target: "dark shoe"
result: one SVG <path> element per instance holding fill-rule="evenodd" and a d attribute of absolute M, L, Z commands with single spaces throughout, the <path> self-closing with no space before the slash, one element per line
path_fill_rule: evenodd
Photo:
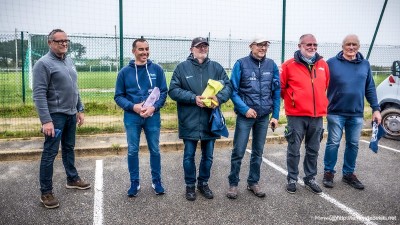
<path fill-rule="evenodd" d="M 130 197 L 135 197 L 137 196 L 140 189 L 140 185 L 138 181 L 133 181 L 132 183 L 131 181 L 131 186 L 127 193 L 127 196 Z"/>
<path fill-rule="evenodd" d="M 291 180 L 293 179 L 289 180 L 288 185 L 287 183 L 286 189 L 288 193 L 293 194 L 296 192 L 296 185 L 297 181 L 295 180 Z"/>
<path fill-rule="evenodd" d="M 186 186 L 186 199 L 190 201 L 192 201 L 196 200 L 196 196 L 195 187 Z"/>
<path fill-rule="evenodd" d="M 248 190 L 254 193 L 254 195 L 261 198 L 266 196 L 266 193 L 261 191 L 261 189 L 259 185 L 257 184 L 253 184 L 255 185 L 250 185 L 252 186 L 248 185 L 247 188 Z"/>
<path fill-rule="evenodd" d="M 331 188 L 335 187 L 333 185 L 334 173 L 327 171 L 324 174 L 323 183 L 324 187 Z"/>
<path fill-rule="evenodd" d="M 312 179 L 304 181 L 305 187 L 314 193 L 320 195 L 322 192 L 321 188 L 319 186 L 315 181 L 315 179 Z"/>
<path fill-rule="evenodd" d="M 80 178 L 79 179 L 73 182 L 69 182 L 69 180 L 66 185 L 66 188 L 71 189 L 77 189 L 81 190 L 88 189 L 91 187 L 90 183 L 87 182 Z"/>
<path fill-rule="evenodd" d="M 238 194 L 237 186 L 230 186 L 230 189 L 229 187 L 227 194 L 226 192 L 226 196 L 230 199 L 236 199 Z"/>
<path fill-rule="evenodd" d="M 208 185 L 209 184 L 206 184 L 202 185 L 198 185 L 197 188 L 202 195 L 206 198 L 209 199 L 213 199 L 213 194 Z"/>
<path fill-rule="evenodd" d="M 41 195 L 40 201 L 42 202 L 45 207 L 50 209 L 59 207 L 59 202 L 56 197 L 52 194 L 54 193 L 49 193 Z"/>
<path fill-rule="evenodd" d="M 348 184 L 354 188 L 357 189 L 362 190 L 364 189 L 364 185 L 357 179 L 356 175 L 352 174 L 347 174 L 349 175 L 343 175 L 342 180 L 344 182 Z"/>
<path fill-rule="evenodd" d="M 155 181 L 152 185 L 152 186 L 154 190 L 156 195 L 161 195 L 165 193 L 165 190 L 163 186 L 162 187 L 162 182 L 159 180 Z"/>

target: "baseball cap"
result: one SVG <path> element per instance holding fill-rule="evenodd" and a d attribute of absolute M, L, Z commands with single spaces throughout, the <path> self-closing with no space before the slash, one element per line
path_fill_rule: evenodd
<path fill-rule="evenodd" d="M 192 42 L 191 47 L 195 47 L 202 43 L 204 43 L 208 45 L 209 45 L 208 40 L 205 38 L 201 37 L 197 37 L 193 39 Z"/>
<path fill-rule="evenodd" d="M 253 41 L 249 44 L 255 44 L 253 43 L 257 44 L 265 42 L 270 43 L 270 41 L 267 41 L 269 40 L 262 35 L 258 34 L 251 40 Z"/>

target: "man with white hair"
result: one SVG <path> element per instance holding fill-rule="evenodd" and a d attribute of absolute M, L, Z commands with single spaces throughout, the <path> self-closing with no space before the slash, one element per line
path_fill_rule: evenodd
<path fill-rule="evenodd" d="M 300 37 L 298 46 L 299 50 L 294 53 L 294 57 L 288 60 L 282 65 L 281 82 L 281 95 L 284 100 L 285 113 L 287 117 L 287 126 L 285 130 L 285 137 L 288 143 L 287 152 L 287 166 L 288 172 L 287 179 L 288 183 L 286 188 L 287 192 L 294 194 L 296 191 L 296 185 L 299 173 L 298 166 L 300 159 L 300 149 L 303 139 L 305 139 L 305 155 L 303 164 L 305 177 L 303 178 L 306 188 L 317 194 L 321 194 L 322 190 L 315 181 L 315 177 L 317 173 L 317 165 L 318 153 L 323 135 L 323 116 L 325 116 L 327 111 L 328 100 L 326 96 L 326 92 L 329 82 L 329 69 L 327 64 L 317 52 L 317 41 L 313 34 L 305 34 Z"/>
<path fill-rule="evenodd" d="M 363 121 L 364 111 L 364 96 L 370 104 L 373 113 L 372 117 L 372 121 L 376 121 L 379 126 L 381 119 L 380 108 L 378 103 L 374 81 L 372 76 L 369 62 L 358 51 L 360 47 L 360 41 L 356 35 L 352 34 L 346 36 L 342 43 L 342 50 L 335 57 L 331 58 L 327 61 L 331 75 L 331 80 L 327 92 L 329 100 L 327 122 L 328 120 L 328 139 L 326 145 L 324 160 L 324 172 L 323 185 L 329 188 L 333 188 L 333 181 L 338 154 L 338 150 L 344 129 L 345 133 L 346 146 L 344 152 L 344 157 L 342 171 L 343 176 L 342 181 L 357 189 L 361 190 L 365 187 L 358 179 L 354 173 L 358 149 L 358 145 L 364 120 Z"/>

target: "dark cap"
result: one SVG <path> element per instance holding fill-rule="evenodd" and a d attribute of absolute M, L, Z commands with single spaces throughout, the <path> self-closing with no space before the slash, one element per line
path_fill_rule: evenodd
<path fill-rule="evenodd" d="M 198 37 L 194 38 L 192 42 L 191 47 L 195 47 L 202 43 L 204 43 L 208 45 L 209 45 L 208 40 L 205 38 L 201 37 Z"/>

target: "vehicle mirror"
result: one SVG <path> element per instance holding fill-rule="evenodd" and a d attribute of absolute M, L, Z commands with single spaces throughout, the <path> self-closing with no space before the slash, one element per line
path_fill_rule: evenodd
<path fill-rule="evenodd" d="M 400 61 L 398 60 L 393 62 L 391 70 L 392 70 L 392 75 L 395 76 L 400 77 Z"/>

